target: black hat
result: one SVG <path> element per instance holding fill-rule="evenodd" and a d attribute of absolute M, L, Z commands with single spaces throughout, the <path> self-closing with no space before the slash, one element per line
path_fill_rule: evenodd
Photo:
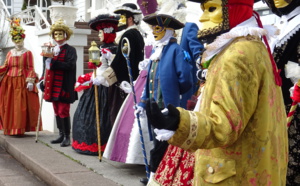
<path fill-rule="evenodd" d="M 101 14 L 96 17 L 92 19 L 88 22 L 89 27 L 94 30 L 99 31 L 99 30 L 104 28 L 108 26 L 109 25 L 116 25 L 116 27 L 117 27 L 119 19 L 119 16 L 112 15 L 108 14 Z"/>
<path fill-rule="evenodd" d="M 130 13 L 134 15 L 135 14 L 142 14 L 141 10 L 137 9 L 137 6 L 135 4 L 131 3 L 127 3 L 123 4 L 121 7 L 115 8 L 117 9 L 113 12 L 116 14 L 121 14 L 121 15 L 125 13 L 126 15 L 126 13 Z"/>
<path fill-rule="evenodd" d="M 184 27 L 184 24 L 179 21 L 173 17 L 169 15 L 165 14 L 150 14 L 152 15 L 145 16 L 143 19 L 146 23 L 154 26 L 155 25 L 163 26 L 165 27 L 172 28 L 176 30 L 176 29 L 180 29 Z"/>

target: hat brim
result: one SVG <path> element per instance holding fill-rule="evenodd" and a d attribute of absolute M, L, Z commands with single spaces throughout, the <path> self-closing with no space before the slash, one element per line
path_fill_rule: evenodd
<path fill-rule="evenodd" d="M 156 25 L 167 27 L 167 28 L 180 29 L 184 27 L 184 24 L 179 21 L 173 17 L 169 15 L 163 14 L 150 14 L 152 15 L 145 16 L 142 20 L 148 24 L 155 26 Z"/>
<path fill-rule="evenodd" d="M 122 14 L 120 15 L 128 13 L 135 14 L 142 14 L 141 10 L 137 10 L 127 7 L 121 7 L 117 8 L 114 12 L 116 14 Z"/>
<path fill-rule="evenodd" d="M 99 24 L 106 23 L 110 23 L 118 25 L 119 19 L 119 17 L 113 16 L 104 15 L 100 15 L 95 18 L 89 21 L 88 24 L 91 29 L 98 31 L 97 27 Z"/>

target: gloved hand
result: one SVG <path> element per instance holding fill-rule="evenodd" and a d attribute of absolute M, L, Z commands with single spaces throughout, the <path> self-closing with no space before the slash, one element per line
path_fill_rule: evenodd
<path fill-rule="evenodd" d="M 28 82 L 27 84 L 27 88 L 29 91 L 33 91 L 33 83 Z"/>
<path fill-rule="evenodd" d="M 36 84 L 37 88 L 43 92 L 44 92 L 44 87 L 45 89 L 44 84 L 44 80 L 42 80 Z"/>
<path fill-rule="evenodd" d="M 148 66 L 150 60 L 148 59 L 144 59 L 144 60 L 139 62 L 138 67 L 140 71 L 143 70 L 147 70 Z"/>
<path fill-rule="evenodd" d="M 108 82 L 103 76 L 99 75 L 100 76 L 97 76 L 93 78 L 92 79 L 93 84 L 98 86 L 101 85 L 106 86 L 104 87 L 109 87 L 109 83 Z"/>
<path fill-rule="evenodd" d="M 106 48 L 102 48 L 104 49 L 101 49 L 101 53 L 103 58 L 104 58 L 108 61 L 111 61 L 112 59 L 113 54 L 112 54 L 110 50 Z"/>
<path fill-rule="evenodd" d="M 50 70 L 48 69 L 50 69 L 50 65 L 52 58 L 47 58 L 45 61 L 45 65 L 46 69 Z"/>
<path fill-rule="evenodd" d="M 139 106 L 137 106 L 136 111 L 135 109 L 134 113 L 135 116 L 136 118 L 138 113 L 140 117 L 145 117 L 145 109 L 143 107 Z"/>
<path fill-rule="evenodd" d="M 132 92 L 132 88 L 130 84 L 126 81 L 122 81 L 120 85 L 120 87 L 124 92 L 128 94 Z"/>
<path fill-rule="evenodd" d="M 155 128 L 154 131 L 156 135 L 156 139 L 159 141 L 168 141 L 175 133 L 175 131 L 163 129 L 159 129 Z"/>
<path fill-rule="evenodd" d="M 170 104 L 167 106 L 168 110 L 168 113 L 163 114 L 159 108 L 158 105 L 154 99 L 150 100 L 148 99 L 146 103 L 146 111 L 147 117 L 151 124 L 154 128 L 162 129 L 166 129 L 176 131 L 179 125 L 180 118 L 180 114 L 178 110 L 174 106 Z"/>

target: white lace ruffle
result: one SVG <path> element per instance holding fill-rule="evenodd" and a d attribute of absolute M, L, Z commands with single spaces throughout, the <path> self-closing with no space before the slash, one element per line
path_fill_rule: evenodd
<path fill-rule="evenodd" d="M 18 50 L 14 48 L 14 49 L 11 50 L 11 56 L 15 56 L 13 57 L 18 56 L 20 56 L 29 50 L 25 49 L 27 48 L 23 48 L 19 50 Z"/>

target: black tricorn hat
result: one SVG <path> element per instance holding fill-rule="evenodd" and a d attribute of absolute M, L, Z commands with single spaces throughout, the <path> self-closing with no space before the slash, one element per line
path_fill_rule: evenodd
<path fill-rule="evenodd" d="M 179 21 L 173 17 L 169 15 L 165 14 L 151 14 L 149 15 L 144 17 L 143 20 L 145 22 L 148 24 L 153 25 L 153 26 L 156 25 L 162 26 L 175 29 L 180 29 L 184 27 L 184 24 Z"/>
<path fill-rule="evenodd" d="M 135 14 L 142 14 L 141 10 L 139 10 L 135 4 L 131 3 L 127 3 L 123 4 L 121 7 L 115 8 L 117 9 L 113 12 L 116 14 L 121 14 L 121 15 L 125 13 L 126 15 L 126 13 L 130 13 L 134 15 Z"/>
<path fill-rule="evenodd" d="M 112 26 L 114 23 L 117 27 L 118 24 L 119 18 L 119 16 L 107 14 L 101 14 L 96 17 L 92 19 L 88 22 L 89 27 L 94 30 L 99 31 L 101 29 L 105 28 L 105 27 L 109 22 Z"/>

